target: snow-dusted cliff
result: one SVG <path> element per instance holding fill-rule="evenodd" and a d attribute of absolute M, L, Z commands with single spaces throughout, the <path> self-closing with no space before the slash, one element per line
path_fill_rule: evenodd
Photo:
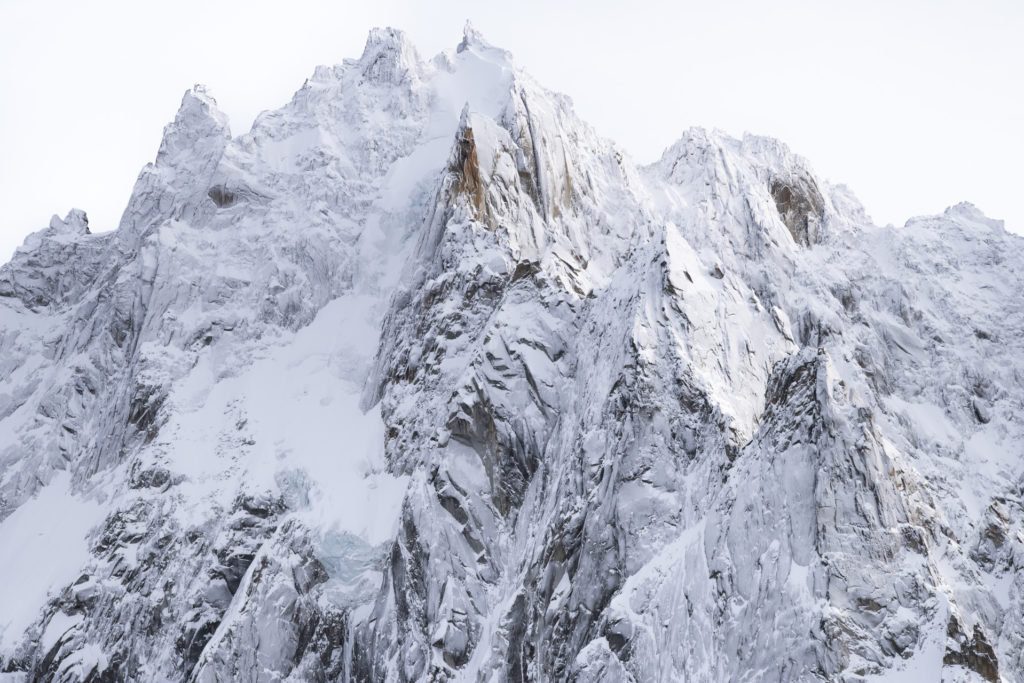
<path fill-rule="evenodd" d="M 1024 680 L 1024 242 L 966 203 L 896 229 L 875 227 L 846 188 L 830 186 L 776 140 L 691 130 L 653 165 L 641 169 L 576 117 L 567 98 L 547 91 L 469 28 L 457 49 L 424 62 L 400 31 L 373 30 L 361 59 L 318 69 L 286 107 L 260 115 L 250 132 L 237 138 L 203 87 L 187 92 L 156 157 L 140 176 L 118 231 L 92 235 L 80 210 L 31 236 L 0 273 L 0 672 L 0 680 L 306 681 Z"/>

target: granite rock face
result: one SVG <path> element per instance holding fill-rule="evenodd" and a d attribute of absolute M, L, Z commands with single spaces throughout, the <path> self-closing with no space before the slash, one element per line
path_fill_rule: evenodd
<path fill-rule="evenodd" d="M 187 92 L 152 164 L 143 169 L 118 230 L 94 235 L 78 210 L 30 237 L 0 272 L 0 658 L 2 680 L 363 681 L 1024 680 L 1024 241 L 967 203 L 896 228 L 875 226 L 846 187 L 829 185 L 778 141 L 692 130 L 649 167 L 638 167 L 576 116 L 568 98 L 545 90 L 470 27 L 458 48 L 425 62 L 399 30 L 373 30 L 360 59 L 317 69 L 288 105 L 259 116 L 250 132 L 237 137 L 202 86 Z"/>

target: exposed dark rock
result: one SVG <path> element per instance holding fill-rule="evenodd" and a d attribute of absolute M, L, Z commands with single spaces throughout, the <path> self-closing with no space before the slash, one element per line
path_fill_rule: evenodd
<path fill-rule="evenodd" d="M 779 214 L 783 222 L 789 230 L 795 242 L 805 247 L 817 243 L 820 237 L 819 232 L 823 217 L 823 199 L 816 183 L 812 177 L 804 175 L 798 175 L 786 180 L 777 178 L 772 180 L 769 188 Z"/>

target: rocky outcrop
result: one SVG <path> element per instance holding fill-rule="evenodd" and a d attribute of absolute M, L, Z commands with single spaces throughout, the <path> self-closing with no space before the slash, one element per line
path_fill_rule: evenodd
<path fill-rule="evenodd" d="M 822 221 L 823 199 L 813 178 L 808 175 L 803 175 L 790 180 L 772 179 L 769 189 L 780 216 L 796 242 L 805 246 L 815 243 L 819 240 L 818 232 Z"/>

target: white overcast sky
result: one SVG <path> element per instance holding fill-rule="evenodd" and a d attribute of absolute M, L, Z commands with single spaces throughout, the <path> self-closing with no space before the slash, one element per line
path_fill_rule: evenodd
<path fill-rule="evenodd" d="M 370 2 L 292 0 L 288 2 L 0 0 L 0 263 L 27 234 L 74 207 L 87 210 L 94 232 L 115 228 L 141 166 L 154 158 L 164 125 L 173 118 L 183 92 L 194 83 L 206 83 L 230 118 L 234 135 L 247 131 L 257 112 L 284 104 L 316 66 L 360 56 L 368 29 L 381 24 L 405 29 L 425 59 L 458 43 L 466 19 L 546 86 L 572 96 L 579 114 L 642 163 L 651 162 L 689 126 L 715 127 L 737 136 L 746 131 L 779 137 L 830 181 L 849 184 L 878 224 L 901 224 L 910 216 L 940 212 L 948 205 L 968 199 L 1016 232 L 1024 232 L 1024 209 L 1019 201 L 1024 183 L 1024 9 L 1022 0 L 928 1 L 614 2 L 572 0 L 491 2 L 374 0 Z"/>

